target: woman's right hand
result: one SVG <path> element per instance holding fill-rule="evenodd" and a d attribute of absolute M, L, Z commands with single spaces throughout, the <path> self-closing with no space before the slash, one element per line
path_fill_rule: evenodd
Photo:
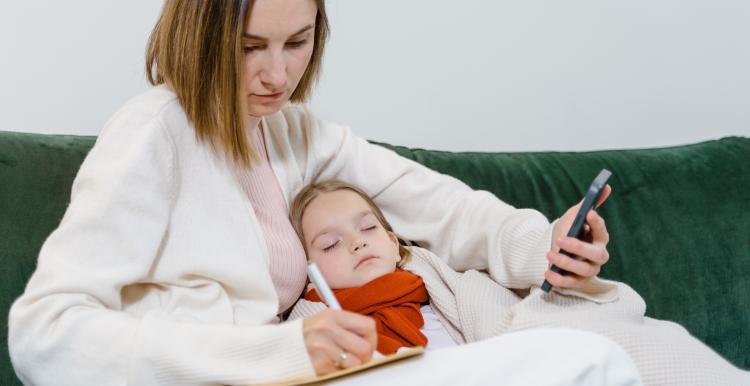
<path fill-rule="evenodd" d="M 327 309 L 303 321 L 303 330 L 306 347 L 317 375 L 324 375 L 333 371 L 358 365 L 369 361 L 377 345 L 376 325 L 372 318 L 351 312 Z"/>

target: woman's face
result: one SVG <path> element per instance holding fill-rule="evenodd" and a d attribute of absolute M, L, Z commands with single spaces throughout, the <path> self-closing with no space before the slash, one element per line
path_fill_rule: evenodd
<path fill-rule="evenodd" d="M 400 259 L 398 238 L 392 233 L 387 231 L 379 221 L 366 201 L 353 191 L 344 189 L 321 194 L 312 200 L 305 209 L 301 221 L 302 232 L 304 236 L 309 260 L 315 262 L 331 288 L 335 289 L 359 287 L 376 278 L 388 273 L 394 272 Z"/>
<path fill-rule="evenodd" d="M 290 98 L 306 69 L 312 55 L 317 7 L 314 0 L 256 0 L 251 8 L 242 39 L 242 49 L 244 57 L 242 70 L 243 90 L 246 96 L 249 114 L 258 117 L 275 113 Z"/>

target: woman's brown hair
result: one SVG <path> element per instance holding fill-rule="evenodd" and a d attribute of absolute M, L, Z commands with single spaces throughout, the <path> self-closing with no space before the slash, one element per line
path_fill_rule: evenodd
<path fill-rule="evenodd" d="M 150 36 L 146 57 L 146 70 L 148 81 L 153 85 L 166 84 L 173 89 L 188 117 L 195 127 L 197 137 L 208 143 L 222 154 L 241 165 L 247 166 L 258 159 L 257 151 L 250 145 L 244 126 L 247 107 L 241 84 L 242 64 L 241 40 L 248 14 L 252 9 L 253 0 L 166 0 L 161 15 Z M 290 98 L 291 102 L 303 102 L 309 97 L 320 72 L 324 48 L 328 33 L 328 23 L 323 0 L 314 0 L 318 8 L 317 12 L 312 56 L 300 81 Z"/>
<path fill-rule="evenodd" d="M 342 190 L 348 190 L 353 192 L 360 196 L 367 204 L 371 209 L 373 213 L 385 230 L 394 234 L 392 227 L 385 217 L 381 210 L 367 194 L 355 186 L 338 180 L 329 180 L 311 184 L 302 189 L 295 197 L 290 206 L 290 219 L 294 229 L 302 243 L 306 253 L 307 253 L 306 241 L 302 231 L 302 219 L 304 212 L 309 205 L 315 198 L 324 193 L 332 192 Z M 398 265 L 400 267 L 407 262 L 411 254 L 409 250 L 399 243 L 399 254 L 401 259 Z"/>

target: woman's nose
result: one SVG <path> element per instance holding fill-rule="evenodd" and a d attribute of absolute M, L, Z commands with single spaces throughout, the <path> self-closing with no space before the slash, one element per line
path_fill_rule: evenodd
<path fill-rule="evenodd" d="M 286 82 L 286 63 L 283 54 L 270 52 L 264 64 L 264 68 L 260 75 L 260 79 L 266 89 L 273 92 L 277 92 L 282 90 Z"/>

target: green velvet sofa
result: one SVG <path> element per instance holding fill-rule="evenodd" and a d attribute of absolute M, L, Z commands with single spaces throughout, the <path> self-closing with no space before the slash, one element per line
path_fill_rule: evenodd
<path fill-rule="evenodd" d="M 475 188 L 488 190 L 515 206 L 537 208 L 552 220 L 581 198 L 589 183 L 601 168 L 611 169 L 613 193 L 600 212 L 606 219 L 611 237 L 610 260 L 600 276 L 628 283 L 646 299 L 648 316 L 676 321 L 736 365 L 746 369 L 750 368 L 750 138 L 731 137 L 713 141 L 667 148 L 581 152 L 457 153 L 406 148 L 381 144 L 438 171 L 456 176 Z M 80 164 L 95 141 L 93 137 L 46 135 L 0 132 L 0 250 L 2 273 L 0 284 L 0 306 L 6 315 L 13 300 L 19 296 L 35 267 L 38 252 L 47 235 L 58 225 L 69 201 L 71 184 Z M 5 350 L 0 363 L 0 385 L 19 384 Z M 6 331 L 3 338 L 7 348 L 7 315 L 3 320 Z"/>

